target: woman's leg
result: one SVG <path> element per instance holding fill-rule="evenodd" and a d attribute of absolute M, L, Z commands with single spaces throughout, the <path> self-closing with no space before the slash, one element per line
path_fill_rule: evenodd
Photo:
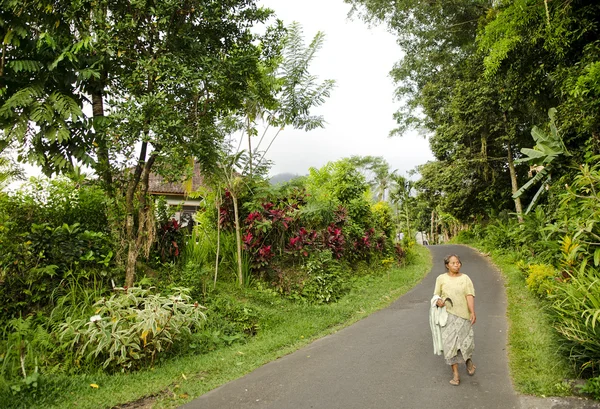
<path fill-rule="evenodd" d="M 460 379 L 458 369 L 458 364 L 452 364 L 451 366 L 453 374 L 453 379 L 449 382 L 453 385 L 458 386 L 460 382 Z"/>
<path fill-rule="evenodd" d="M 466 366 L 468 374 L 471 376 L 475 374 L 476 367 L 473 362 L 471 358 L 470 358 L 466 360 Z"/>

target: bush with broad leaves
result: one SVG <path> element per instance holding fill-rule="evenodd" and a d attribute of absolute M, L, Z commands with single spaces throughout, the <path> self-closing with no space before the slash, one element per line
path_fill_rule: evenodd
<path fill-rule="evenodd" d="M 196 302 L 191 302 L 188 289 L 178 288 L 170 295 L 153 294 L 151 289 L 134 288 L 117 289 L 116 293 L 109 298 L 101 299 L 95 303 L 96 314 L 86 320 L 80 319 L 67 320 L 60 328 L 60 339 L 70 351 L 75 363 L 87 362 L 101 363 L 102 367 L 110 371 L 119 370 L 125 371 L 135 369 L 147 364 L 153 365 L 158 356 L 168 351 L 174 343 L 183 343 L 191 336 L 192 331 L 201 327 L 206 318 L 202 311 L 203 307 Z"/>

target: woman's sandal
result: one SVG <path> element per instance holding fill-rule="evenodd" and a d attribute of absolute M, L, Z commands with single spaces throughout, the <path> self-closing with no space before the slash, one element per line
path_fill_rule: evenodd
<path fill-rule="evenodd" d="M 476 367 L 470 358 L 466 363 L 467 372 L 469 376 L 473 376 L 475 374 L 476 368 Z"/>
<path fill-rule="evenodd" d="M 454 386 L 459 386 L 460 382 L 460 379 L 458 378 L 454 378 L 448 382 L 450 383 L 450 384 Z"/>

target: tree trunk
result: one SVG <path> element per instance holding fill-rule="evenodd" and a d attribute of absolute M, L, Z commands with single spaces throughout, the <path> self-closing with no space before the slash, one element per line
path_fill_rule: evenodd
<path fill-rule="evenodd" d="M 410 221 L 409 217 L 408 208 L 409 207 L 405 206 L 405 210 L 406 222 L 407 236 L 410 237 L 411 235 Z"/>
<path fill-rule="evenodd" d="M 516 171 L 514 165 L 512 150 L 511 145 L 511 137 L 512 133 L 509 131 L 508 120 L 506 111 L 504 111 L 503 116 L 505 131 L 508 138 L 507 145 L 507 159 L 509 170 L 513 196 L 518 190 L 518 184 L 516 175 Z M 522 206 L 520 198 L 514 199 L 517 216 L 519 223 L 523 223 L 522 210 Z"/>
<path fill-rule="evenodd" d="M 514 166 L 512 151 L 510 143 L 507 143 L 507 151 L 508 165 L 509 169 L 512 188 L 512 194 L 515 194 L 519 190 L 518 185 L 515 167 Z M 522 210 L 522 206 L 521 201 L 519 196 L 518 198 L 514 199 L 517 216 L 519 223 L 523 222 Z"/>
<path fill-rule="evenodd" d="M 253 172 L 252 161 L 252 157 L 253 155 L 251 143 L 250 119 L 248 116 L 247 119 L 247 129 L 249 153 L 249 174 L 251 179 L 252 177 Z"/>
<path fill-rule="evenodd" d="M 139 159 L 133 176 L 129 183 L 126 195 L 126 242 L 128 246 L 125 282 L 125 285 L 129 287 L 133 286 L 135 279 L 135 272 L 137 260 L 140 250 L 148 239 L 148 229 L 153 228 L 147 224 L 151 219 L 147 216 L 150 209 L 147 203 L 147 196 L 149 185 L 149 176 L 158 151 L 153 152 L 148 161 L 145 161 L 147 147 L 147 143 L 143 143 L 141 149 Z M 135 199 L 136 193 L 139 193 L 139 203 L 137 209 L 138 221 L 137 219 L 138 228 L 135 230 L 135 222 L 136 206 Z"/>
<path fill-rule="evenodd" d="M 219 260 L 220 250 L 220 236 L 221 232 L 220 213 L 220 190 L 219 192 L 219 198 L 215 198 L 215 203 L 217 210 L 217 237 L 215 266 L 215 270 L 213 287 L 215 289 L 218 275 Z"/>
<path fill-rule="evenodd" d="M 126 233 L 128 250 L 127 255 L 126 269 L 125 282 L 125 287 L 132 287 L 134 283 L 135 279 L 135 270 L 137 258 L 139 253 L 137 249 L 135 237 L 134 232 L 134 217 L 133 213 L 128 213 L 126 217 Z"/>
<path fill-rule="evenodd" d="M 435 244 L 434 228 L 435 218 L 435 210 L 432 210 L 431 217 L 430 236 L 431 243 L 429 244 Z"/>
<path fill-rule="evenodd" d="M 239 214 L 238 209 L 237 196 L 233 192 L 232 188 L 231 194 L 233 202 L 234 208 L 235 225 L 236 235 L 237 254 L 238 274 L 238 279 L 240 287 L 243 285 L 242 254 L 241 241 L 241 232 L 239 220 Z"/>

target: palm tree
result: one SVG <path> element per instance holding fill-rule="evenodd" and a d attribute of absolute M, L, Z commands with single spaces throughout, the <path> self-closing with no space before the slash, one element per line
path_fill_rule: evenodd
<path fill-rule="evenodd" d="M 386 201 L 386 194 L 389 190 L 396 171 L 390 172 L 390 167 L 383 157 L 365 156 L 352 156 L 349 161 L 358 168 L 365 177 L 375 196 L 378 201 Z"/>
<path fill-rule="evenodd" d="M 411 229 L 411 225 L 410 221 L 413 215 L 412 210 L 413 206 L 411 204 L 414 200 L 412 194 L 414 182 L 401 175 L 397 174 L 395 171 L 390 174 L 392 185 L 391 190 L 392 190 L 390 195 L 392 203 L 396 205 L 397 215 L 399 224 L 405 224 L 406 231 L 408 236 L 412 238 Z"/>

